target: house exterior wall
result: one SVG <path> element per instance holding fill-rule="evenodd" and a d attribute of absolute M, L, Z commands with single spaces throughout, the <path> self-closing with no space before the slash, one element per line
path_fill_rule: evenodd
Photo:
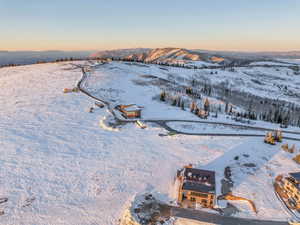
<path fill-rule="evenodd" d="M 186 196 L 184 197 L 191 202 L 193 202 L 201 205 L 202 207 L 207 208 L 213 208 L 215 201 L 215 194 L 199 192 L 186 190 L 182 190 L 180 187 L 178 198 L 178 202 L 180 203 L 184 200 L 182 196 Z"/>
<path fill-rule="evenodd" d="M 296 204 L 296 208 L 299 209 L 300 209 L 300 192 L 299 190 L 292 181 L 288 179 L 284 179 L 284 183 L 283 187 L 290 199 L 292 199 Z"/>
<path fill-rule="evenodd" d="M 137 118 L 141 117 L 141 111 L 127 111 L 123 110 L 123 113 L 125 117 L 130 118 Z"/>

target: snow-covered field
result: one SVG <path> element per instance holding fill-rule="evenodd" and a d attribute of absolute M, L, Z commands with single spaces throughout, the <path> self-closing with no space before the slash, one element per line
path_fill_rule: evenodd
<path fill-rule="evenodd" d="M 163 128 L 149 124 L 147 129 L 141 129 L 132 123 L 122 126 L 118 131 L 100 128 L 99 121 L 110 114 L 104 109 L 96 109 L 94 113 L 88 113 L 87 109 L 94 104 L 93 100 L 80 93 L 63 94 L 63 88 L 73 88 L 81 76 L 81 71 L 66 63 L 46 64 L 0 69 L 0 153 L 0 197 L 8 197 L 8 202 L 0 205 L 0 209 L 4 211 L 4 215 L 0 216 L 0 224 L 13 225 L 23 224 L 28 225 L 60 225 L 64 224 L 89 225 L 116 225 L 125 207 L 135 194 L 147 191 L 158 192 L 171 200 L 170 194 L 176 170 L 189 162 L 200 168 L 216 170 L 218 193 L 220 193 L 220 182 L 226 166 L 233 166 L 234 194 L 254 199 L 259 212 L 255 216 L 250 210 L 242 212 L 237 216 L 283 220 L 289 217 L 273 194 L 272 182 L 278 173 L 294 172 L 299 170 L 299 166 L 292 161 L 292 155 L 282 151 L 279 145 L 273 146 L 265 145 L 261 138 L 213 137 L 183 136 L 159 137 L 158 133 L 167 133 Z M 114 62 L 100 67 L 89 75 L 89 79 L 85 85 L 96 96 L 123 103 L 135 103 L 145 107 L 143 117 L 148 119 L 153 118 L 197 118 L 190 113 L 152 99 L 153 95 L 159 91 L 158 87 L 150 85 L 137 85 L 132 80 L 140 80 L 139 75 L 154 75 L 165 77 L 170 73 L 174 74 L 186 71 L 187 76 L 193 71 L 176 68 L 168 68 L 169 71 L 163 70 L 158 66 L 137 66 Z M 257 167 L 251 168 L 244 166 L 245 163 L 255 163 Z M 238 161 L 233 159 L 239 155 Z"/>
<path fill-rule="evenodd" d="M 259 61 L 257 62 L 253 62 L 248 65 L 252 66 L 256 66 L 258 65 L 267 66 L 289 66 L 289 64 L 282 62 L 265 61 Z"/>
<path fill-rule="evenodd" d="M 93 94 L 115 100 L 119 102 L 128 103 L 134 103 L 146 106 L 150 104 L 156 104 L 152 108 L 148 107 L 145 112 L 145 118 L 155 117 L 166 118 L 167 116 L 160 113 L 156 108 L 157 104 L 152 100 L 153 94 L 151 96 L 145 95 L 145 92 L 160 94 L 159 85 L 163 85 L 163 81 L 151 78 L 152 76 L 173 82 L 180 82 L 186 85 L 190 85 L 190 81 L 194 78 L 204 80 L 208 83 L 224 85 L 233 90 L 243 91 L 261 97 L 268 97 L 275 99 L 285 100 L 299 104 L 299 97 L 294 95 L 300 95 L 300 76 L 294 75 L 292 70 L 286 67 L 254 67 L 238 68 L 233 72 L 228 70 L 224 71 L 219 69 L 207 69 L 197 70 L 172 67 L 165 67 L 153 65 L 133 63 L 114 63 L 103 66 L 100 70 L 94 71 L 93 75 L 88 83 L 89 89 Z M 131 81 L 134 81 L 145 88 L 140 88 Z M 286 85 L 289 90 L 284 90 Z M 150 85 L 154 83 L 155 81 L 155 85 Z"/>

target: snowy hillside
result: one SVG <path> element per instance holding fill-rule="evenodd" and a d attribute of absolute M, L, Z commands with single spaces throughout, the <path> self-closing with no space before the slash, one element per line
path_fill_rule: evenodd
<path fill-rule="evenodd" d="M 140 48 L 134 49 L 121 49 L 105 51 L 101 51 L 91 54 L 91 57 L 108 58 L 120 58 L 135 61 L 142 61 L 150 63 L 157 62 L 155 63 L 172 64 L 183 64 L 191 66 L 203 67 L 208 66 L 215 66 L 227 64 L 228 65 L 234 64 L 235 65 L 280 65 L 282 64 L 287 65 L 287 63 L 293 64 L 297 64 L 297 59 L 292 59 L 288 56 L 293 53 L 296 58 L 298 52 L 284 53 L 278 52 L 278 54 L 274 53 L 262 52 L 253 53 L 249 52 L 230 52 L 199 50 L 192 50 L 180 48 L 158 48 L 154 49 Z M 277 59 L 280 55 L 281 59 Z"/>
<path fill-rule="evenodd" d="M 213 54 L 209 54 L 201 52 L 178 48 L 159 48 L 155 49 L 132 49 L 116 50 L 99 52 L 91 55 L 93 57 L 118 57 L 126 59 L 143 61 L 148 62 L 157 62 L 173 64 L 191 64 L 192 61 L 199 65 L 201 64 L 205 66 L 214 65 L 214 63 L 219 63 L 224 61 L 225 59 L 217 55 Z"/>
<path fill-rule="evenodd" d="M 134 48 L 132 49 L 123 49 L 111 50 L 107 50 L 96 52 L 90 55 L 92 57 L 106 58 L 117 57 L 127 57 L 128 55 L 137 54 L 148 54 L 151 49 L 145 48 Z"/>
<path fill-rule="evenodd" d="M 281 59 L 283 58 L 278 59 L 279 61 L 288 62 L 286 63 L 300 64 L 300 55 L 298 59 Z"/>
<path fill-rule="evenodd" d="M 1 182 L 0 197 L 7 197 L 8 201 L 0 205 L 0 210 L 5 213 L 0 216 L 1 224 L 10 225 L 32 224 L 39 225 L 61 225 L 65 224 L 88 225 L 116 225 L 122 213 L 135 194 L 146 192 L 159 193 L 171 202 L 175 200 L 171 195 L 176 170 L 190 163 L 199 168 L 215 170 L 217 178 L 217 191 L 219 195 L 225 166 L 231 166 L 233 171 L 234 193 L 255 200 L 259 214 L 254 214 L 244 205 L 233 203 L 242 210 L 234 216 L 263 219 L 284 220 L 291 217 L 284 209 L 273 193 L 272 182 L 277 174 L 299 171 L 300 167 L 291 159 L 294 155 L 282 151 L 279 145 L 273 146 L 264 144 L 261 137 L 224 137 L 179 135 L 169 136 L 164 128 L 155 123 L 147 123 L 147 129 L 141 129 L 133 123 L 117 125 L 117 129 L 109 129 L 102 125 L 112 119 L 106 108 L 95 108 L 94 113 L 88 113 L 89 109 L 96 101 L 81 93 L 63 94 L 63 88 L 73 88 L 82 76 L 82 70 L 75 65 L 65 62 L 0 69 L 0 151 L 0 178 Z M 262 96 L 274 95 L 274 97 L 294 102 L 298 99 L 287 94 L 277 86 L 288 85 L 291 90 L 299 95 L 299 76 L 293 75 L 290 68 L 267 68 L 261 67 L 241 68 L 236 71 L 219 71 L 213 76 L 210 69 L 199 71 L 189 69 L 120 62 L 113 62 L 103 65 L 93 65 L 89 62 L 74 62 L 78 65 L 89 65 L 92 69 L 84 83 L 84 88 L 94 95 L 116 104 L 134 103 L 144 107 L 142 115 L 143 119 L 199 119 L 191 113 L 158 101 L 157 97 L 164 86 L 162 81 L 173 82 L 180 80 L 183 84 L 192 77 L 203 77 L 214 83 L 225 82 L 238 89 Z M 210 131 L 227 132 L 228 128 L 210 126 L 206 128 Z M 172 124 L 176 128 L 189 129 L 186 123 L 181 126 Z M 278 125 L 261 123 L 264 127 L 274 127 Z M 192 129 L 203 130 L 202 126 L 194 126 Z M 299 147 L 300 143 L 295 141 L 289 141 L 290 145 L 294 143 Z M 227 118 L 219 116 L 219 120 L 223 122 Z M 251 162 L 255 167 L 247 167 Z M 190 60 L 195 57 L 186 55 Z M 298 131 L 300 128 L 289 128 Z"/>

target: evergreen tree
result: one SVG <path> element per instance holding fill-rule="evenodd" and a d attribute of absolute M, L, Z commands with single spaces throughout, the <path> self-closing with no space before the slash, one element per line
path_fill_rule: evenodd
<path fill-rule="evenodd" d="M 225 107 L 225 114 L 229 113 L 228 112 L 228 106 L 229 108 L 228 103 L 229 102 L 226 102 Z"/>
<path fill-rule="evenodd" d="M 161 91 L 160 97 L 160 101 L 165 101 L 166 94 L 164 90 L 162 93 Z"/>
<path fill-rule="evenodd" d="M 233 112 L 233 108 L 231 104 L 230 107 L 229 114 L 231 115 Z"/>
<path fill-rule="evenodd" d="M 181 109 L 184 110 L 185 110 L 184 100 L 183 102 L 182 100 L 181 105 Z"/>
<path fill-rule="evenodd" d="M 190 111 L 193 112 L 195 111 L 196 105 L 194 101 L 193 101 L 190 106 Z"/>
<path fill-rule="evenodd" d="M 222 108 L 221 104 L 219 104 L 218 111 L 221 112 L 222 112 Z"/>
<path fill-rule="evenodd" d="M 181 105 L 181 99 L 182 98 L 178 97 L 177 106 L 180 107 Z"/>
<path fill-rule="evenodd" d="M 210 104 L 208 98 L 206 98 L 204 105 L 204 110 L 207 112 L 211 111 L 210 110 Z"/>
<path fill-rule="evenodd" d="M 177 105 L 177 101 L 176 98 L 174 98 L 172 104 L 172 106 L 176 106 Z"/>

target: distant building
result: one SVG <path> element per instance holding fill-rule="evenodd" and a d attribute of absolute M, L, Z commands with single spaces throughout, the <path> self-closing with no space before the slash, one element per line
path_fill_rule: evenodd
<path fill-rule="evenodd" d="M 289 176 L 285 177 L 285 178 L 283 181 L 283 188 L 289 198 L 289 203 L 294 207 L 297 209 L 300 209 L 300 172 L 295 172 L 297 173 L 289 173 Z"/>
<path fill-rule="evenodd" d="M 141 117 L 141 113 L 142 109 L 139 107 L 133 104 L 129 105 L 119 105 L 116 107 L 122 114 L 125 118 L 139 118 Z"/>
<path fill-rule="evenodd" d="M 183 203 L 188 201 L 188 204 L 192 204 L 194 205 L 198 204 L 205 208 L 213 208 L 215 201 L 216 197 L 215 184 L 215 172 L 213 171 L 203 170 L 194 168 L 190 165 L 178 171 L 177 176 L 180 182 L 178 193 L 178 202 Z"/>

